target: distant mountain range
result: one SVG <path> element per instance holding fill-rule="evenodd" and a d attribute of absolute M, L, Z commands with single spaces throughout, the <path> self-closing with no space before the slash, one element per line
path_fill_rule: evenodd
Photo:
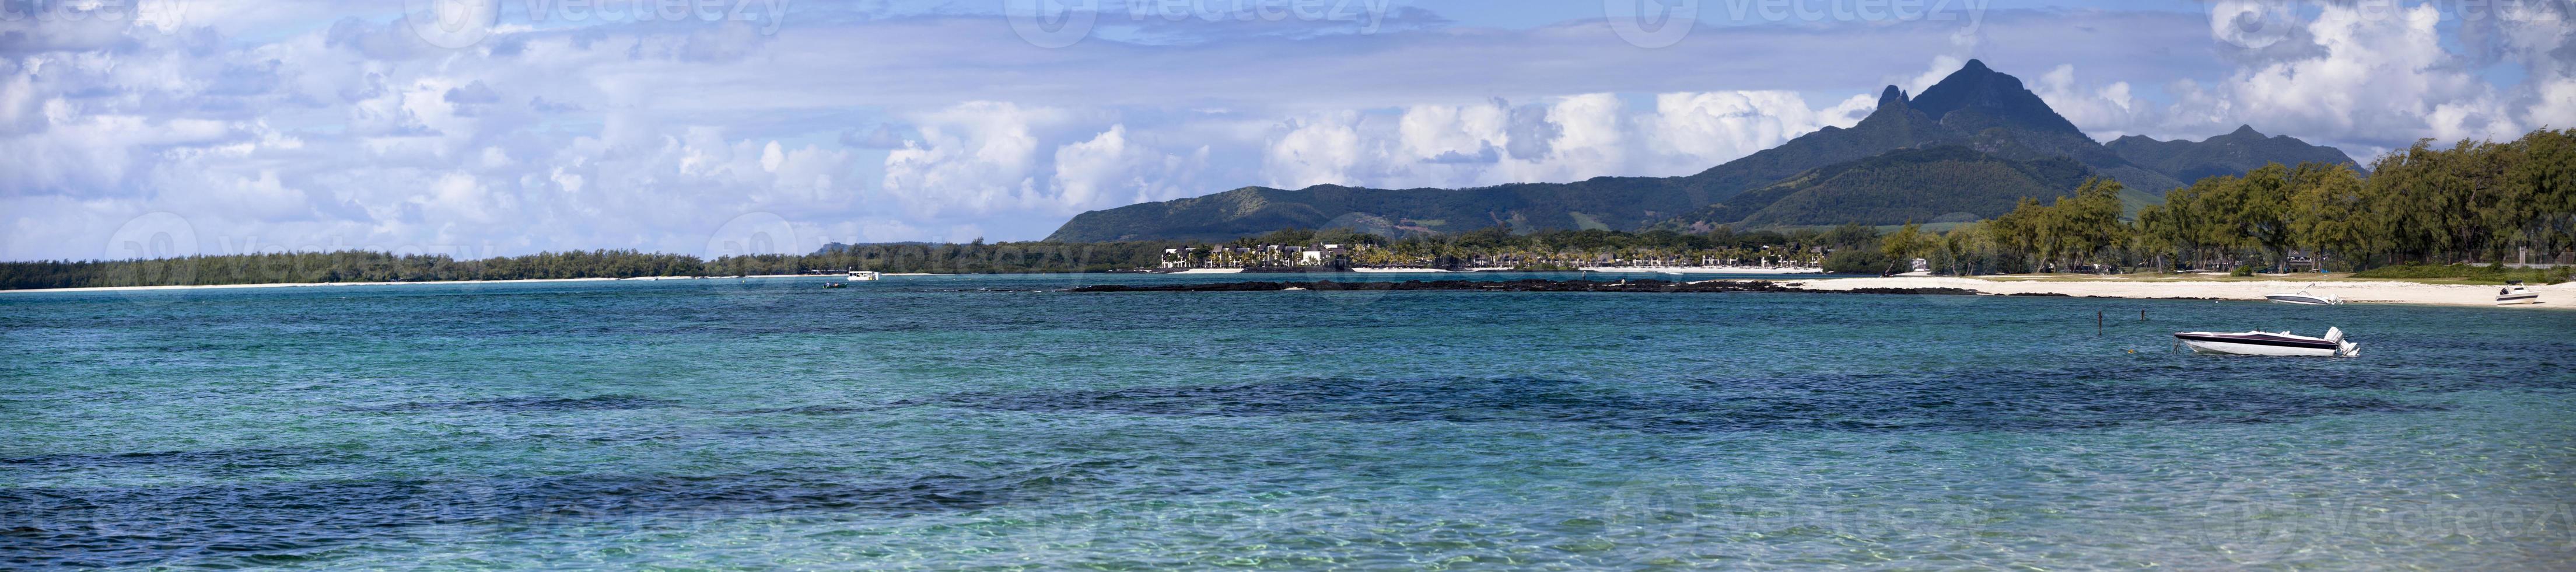
<path fill-rule="evenodd" d="M 1204 196 L 1080 213 L 1049 237 L 1049 241 L 1221 240 L 1286 228 L 1347 228 L 1390 235 L 1462 232 L 1506 223 L 1516 229 L 1586 229 L 1706 228 L 1721 224 L 1744 228 L 1859 223 L 1872 225 L 1973 220 L 2007 212 L 2020 198 L 2064 196 L 2086 177 L 2106 177 L 2123 182 L 2133 207 L 2160 201 L 2161 194 L 2206 176 L 2241 174 L 2269 162 L 2353 162 L 2343 152 L 2284 136 L 2267 138 L 2248 127 L 2200 142 L 2162 141 L 2132 135 L 2101 145 L 2056 113 L 2017 79 L 1975 60 L 1912 98 L 1892 85 L 1883 90 L 1877 110 L 1850 128 L 1827 127 L 1696 174 L 1678 177 L 1601 177 L 1578 182 L 1513 184 L 1463 189 L 1376 189 L 1323 185 L 1294 190 L 1246 187 Z"/>
<path fill-rule="evenodd" d="M 2185 141 L 2160 141 L 2142 136 L 2125 136 L 2106 144 L 2107 149 L 2133 164 L 2166 174 L 2186 183 L 2211 176 L 2240 175 L 2272 162 L 2290 165 L 2306 162 L 2353 164 L 2353 160 L 2339 150 L 2330 147 L 2316 146 L 2288 136 L 2265 136 L 2249 126 L 2241 126 L 2235 131 L 2196 143 Z"/>
<path fill-rule="evenodd" d="M 1838 224 L 1857 221 L 1969 222 L 2011 210 L 2022 197 L 2060 196 L 2097 172 L 2066 156 L 2021 161 L 2008 159 L 1962 146 L 1950 145 L 1918 149 L 1905 149 L 1812 170 L 1774 184 L 1740 193 L 1718 204 L 1678 216 L 1668 222 L 1679 230 L 1705 231 L 1717 225 L 1736 225 L 1744 228 Z M 2142 194 L 2137 199 L 2152 202 L 2156 198 Z"/>

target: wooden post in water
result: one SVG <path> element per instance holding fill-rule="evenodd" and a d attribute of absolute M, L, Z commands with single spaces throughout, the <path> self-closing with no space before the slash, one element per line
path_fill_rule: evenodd
<path fill-rule="evenodd" d="M 2140 321 L 2142 322 L 2146 321 L 2146 310 L 2142 309 L 2140 311 Z"/>
<path fill-rule="evenodd" d="M 2101 311 L 2097 311 L 2097 336 L 2101 335 L 2105 320 L 2105 312 Z"/>

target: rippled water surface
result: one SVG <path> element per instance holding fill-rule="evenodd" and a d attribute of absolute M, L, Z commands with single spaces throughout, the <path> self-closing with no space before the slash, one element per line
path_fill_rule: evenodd
<path fill-rule="evenodd" d="M 1408 292 L 1063 293 L 1074 284 L 1237 280 L 1243 276 L 906 277 L 830 290 L 818 279 L 285 288 L 175 292 L 0 293 L 0 568 L 186 565 L 333 567 L 1101 567 L 1608 568 L 2373 567 L 2569 569 L 2576 553 L 2576 312 L 2368 305 L 2320 308 L 2213 302 L 1883 295 Z M 2172 353 L 2170 331 L 2262 328 L 2315 334 L 2331 324 L 2364 343 L 2361 359 L 2226 358 Z"/>

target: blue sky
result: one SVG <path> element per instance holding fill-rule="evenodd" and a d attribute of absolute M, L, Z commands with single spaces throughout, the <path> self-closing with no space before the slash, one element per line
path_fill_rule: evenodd
<path fill-rule="evenodd" d="M 2533 128 L 2576 124 L 2576 48 L 2567 2 L 2036 2 L 2012 0 L 1639 0 L 1532 2 L 1444 0 L 1000 0 L 940 2 L 781 0 L 561 0 L 12 2 L 0 23 L 0 259 L 18 260 L 357 248 L 481 257 L 567 249 L 622 248 L 707 255 L 809 249 L 824 242 L 1036 240 L 1081 211 L 1212 193 L 1247 185 L 1467 186 L 1622 175 L 1683 175 L 1867 113 L 1882 85 L 1918 90 L 1972 57 L 2019 77 L 2093 137 L 2208 138 L 2242 125 L 2339 147 L 2361 159 L 2418 139 L 2509 138 Z"/>

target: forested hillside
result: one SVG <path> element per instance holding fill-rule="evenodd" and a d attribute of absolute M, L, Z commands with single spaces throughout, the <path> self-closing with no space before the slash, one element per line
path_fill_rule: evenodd
<path fill-rule="evenodd" d="M 2061 157 L 2031 161 L 2013 161 L 1956 145 L 1925 149 L 1900 151 L 1814 170 L 1771 186 L 1743 193 L 1725 202 L 1675 218 L 1675 228 L 1708 229 L 1721 224 L 1741 228 L 1833 225 L 1837 224 L 1892 225 L 1910 222 L 1967 222 L 2008 212 L 2023 197 L 2058 196 L 2095 173 L 2078 162 Z"/>
<path fill-rule="evenodd" d="M 2290 165 L 2305 163 L 2358 166 L 2349 156 L 2334 148 L 2314 145 L 2286 136 L 2265 136 L 2248 125 L 2227 134 L 2196 142 L 2179 140 L 2161 141 L 2141 136 L 2125 136 L 2106 144 L 2106 148 L 2132 163 L 2167 175 L 2177 180 L 2188 182 L 2215 176 L 2241 175 L 2268 164 L 2276 163 Z"/>

